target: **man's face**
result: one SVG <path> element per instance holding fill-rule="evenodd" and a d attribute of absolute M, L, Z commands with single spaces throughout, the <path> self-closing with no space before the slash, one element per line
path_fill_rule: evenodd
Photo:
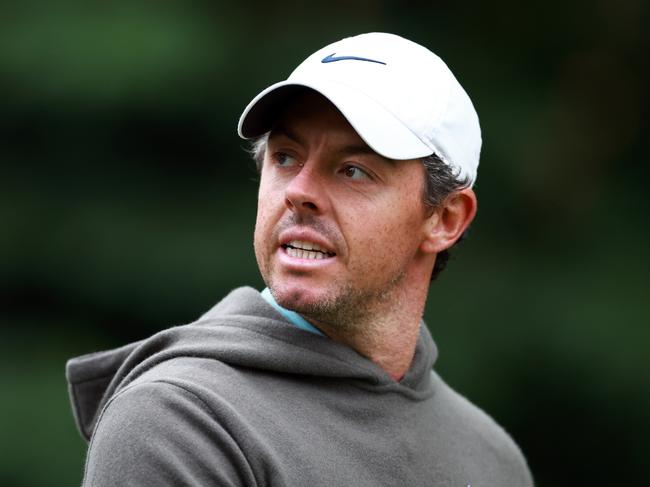
<path fill-rule="evenodd" d="M 421 250 L 428 213 L 423 203 L 424 169 L 420 160 L 396 161 L 387 159 L 370 150 L 337 109 L 320 95 L 306 94 L 290 105 L 271 132 L 262 167 L 254 242 L 256 256 L 262 276 L 280 305 L 297 311 L 313 321 L 338 326 L 349 326 L 363 316 L 367 318 L 384 300 L 401 299 L 413 284 L 409 278 L 418 267 L 430 265 Z"/>

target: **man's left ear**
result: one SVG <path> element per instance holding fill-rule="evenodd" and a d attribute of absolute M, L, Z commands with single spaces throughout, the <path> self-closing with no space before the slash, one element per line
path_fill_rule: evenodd
<path fill-rule="evenodd" d="M 470 224 L 474 218 L 477 210 L 477 199 L 474 192 L 470 187 L 453 193 L 437 208 L 433 212 L 429 217 L 425 225 L 425 238 L 420 246 L 421 250 L 427 253 L 438 253 L 452 246 L 460 237 Z"/>

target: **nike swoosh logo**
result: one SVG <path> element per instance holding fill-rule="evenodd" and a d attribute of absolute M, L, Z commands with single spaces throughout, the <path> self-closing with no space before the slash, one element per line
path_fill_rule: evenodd
<path fill-rule="evenodd" d="M 351 60 L 371 62 L 386 65 L 386 63 L 381 61 L 372 59 L 354 56 L 335 56 L 336 53 L 332 53 L 321 60 L 322 63 L 328 63 L 346 60 Z"/>

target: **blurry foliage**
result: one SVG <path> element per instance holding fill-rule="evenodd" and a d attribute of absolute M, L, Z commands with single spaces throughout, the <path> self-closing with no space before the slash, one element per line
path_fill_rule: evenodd
<path fill-rule="evenodd" d="M 0 220 L 1 334 L 0 486 L 73 485 L 81 480 L 85 446 L 75 431 L 67 400 L 62 366 L 68 357 L 142 338 L 169 325 L 192 321 L 231 288 L 245 284 L 261 287 L 251 243 L 256 201 L 256 175 L 234 130 L 241 108 L 263 87 L 286 76 L 296 64 L 315 49 L 342 36 L 373 30 L 396 32 L 428 46 L 444 58 L 471 95 L 482 120 L 484 146 L 477 187 L 480 210 L 470 238 L 456 250 L 450 266 L 431 289 L 426 318 L 442 352 L 437 367 L 448 381 L 498 419 L 521 444 L 540 486 L 634 484 L 650 475 L 646 459 L 650 403 L 648 343 L 650 316 L 648 201 L 645 188 L 650 175 L 647 155 L 648 9 L 642 0 L 613 1 L 479 2 L 365 0 L 320 2 L 132 1 L 96 2 L 23 0 L 0 5 L 0 161 Z"/>

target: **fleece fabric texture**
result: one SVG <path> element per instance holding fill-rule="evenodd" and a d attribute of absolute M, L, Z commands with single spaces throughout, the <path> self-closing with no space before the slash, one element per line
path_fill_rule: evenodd
<path fill-rule="evenodd" d="M 438 354 L 426 326 L 422 326 L 412 366 L 400 382 L 395 382 L 382 369 L 347 346 L 292 326 L 252 288 L 236 289 L 194 324 L 167 329 L 148 339 L 113 351 L 91 354 L 68 361 L 67 374 L 76 422 L 83 436 L 90 440 L 83 486 L 336 486 L 525 487 L 533 485 L 525 460 L 514 442 L 491 418 L 448 387 L 431 368 Z"/>

